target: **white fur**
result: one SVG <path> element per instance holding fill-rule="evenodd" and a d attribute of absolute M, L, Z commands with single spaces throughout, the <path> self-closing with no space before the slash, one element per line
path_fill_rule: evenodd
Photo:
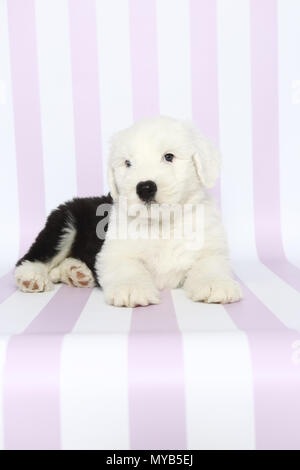
<path fill-rule="evenodd" d="M 58 244 L 57 251 L 57 255 L 47 264 L 49 273 L 50 271 L 53 267 L 54 267 L 59 265 L 68 255 L 75 238 L 76 234 L 76 230 L 75 230 L 73 221 L 70 219 L 68 224 L 64 229 L 63 234 L 60 239 Z"/>
<path fill-rule="evenodd" d="M 199 134 L 192 124 L 165 117 L 140 120 L 130 128 L 120 132 L 113 138 L 109 166 L 109 182 L 114 204 L 107 237 L 96 262 L 96 270 L 107 302 L 117 306 L 127 306 L 146 305 L 159 302 L 159 289 L 183 287 L 190 298 L 195 301 L 228 303 L 240 300 L 242 295 L 239 284 L 233 280 L 230 266 L 226 239 L 221 222 L 220 214 L 214 202 L 206 192 L 206 188 L 213 186 L 219 174 L 220 160 L 218 152 L 209 141 Z M 114 239 L 108 235 L 118 229 L 114 225 L 118 223 L 113 216 L 116 211 L 122 210 L 120 202 L 121 196 L 127 200 L 129 207 L 141 202 L 136 193 L 137 182 L 155 180 L 158 190 L 154 201 L 159 204 L 204 204 L 204 245 L 196 250 L 191 250 L 186 239 L 153 240 Z M 167 153 L 175 154 L 173 163 L 166 162 L 162 157 Z M 131 160 L 131 167 L 126 167 L 125 160 Z M 132 222 L 128 212 L 123 215 Z M 176 227 L 173 223 L 171 232 L 175 231 Z"/>
<path fill-rule="evenodd" d="M 49 291 L 53 289 L 53 285 L 48 276 L 48 271 L 47 267 L 44 263 L 38 262 L 25 261 L 15 269 L 15 281 L 20 290 L 24 292 L 38 292 Z"/>

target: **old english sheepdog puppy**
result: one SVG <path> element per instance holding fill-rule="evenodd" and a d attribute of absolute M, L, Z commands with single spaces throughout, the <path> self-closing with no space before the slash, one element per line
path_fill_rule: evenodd
<path fill-rule="evenodd" d="M 61 205 L 50 214 L 44 227 L 27 253 L 18 261 L 15 271 L 15 279 L 18 286 L 23 292 L 41 292 L 53 289 L 53 283 L 62 282 L 78 287 L 102 286 L 106 302 L 113 305 L 131 307 L 159 303 L 159 289 L 182 287 L 193 301 L 224 303 L 239 301 L 242 297 L 240 286 L 233 278 L 231 270 L 226 239 L 219 212 L 213 200 L 206 190 L 214 185 L 219 174 L 220 160 L 218 152 L 209 141 L 199 134 L 192 124 L 167 117 L 159 117 L 140 120 L 130 127 L 117 133 L 112 139 L 109 164 L 109 180 L 110 192 L 108 196 L 88 198 L 76 198 Z"/>

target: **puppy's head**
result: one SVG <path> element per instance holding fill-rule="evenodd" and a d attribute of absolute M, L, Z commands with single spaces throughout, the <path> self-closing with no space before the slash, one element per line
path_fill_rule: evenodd
<path fill-rule="evenodd" d="M 115 201 L 121 196 L 127 199 L 128 204 L 144 203 L 149 204 L 153 202 L 160 204 L 182 204 L 188 201 L 193 194 L 201 189 L 213 187 L 219 174 L 220 161 L 218 152 L 207 139 L 200 135 L 191 123 L 166 117 L 158 117 L 140 120 L 129 128 L 119 132 L 112 138 L 109 167 L 109 182 L 111 195 Z"/>

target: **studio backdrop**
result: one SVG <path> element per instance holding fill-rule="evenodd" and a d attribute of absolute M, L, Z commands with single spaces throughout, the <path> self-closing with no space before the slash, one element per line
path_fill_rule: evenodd
<path fill-rule="evenodd" d="M 283 448 L 300 449 L 300 27 L 300 0 L 0 0 L 0 251 L 0 449 L 58 449 L 83 448 L 136 449 Z M 194 121 L 201 131 L 216 143 L 222 154 L 222 176 L 214 191 L 226 227 L 235 274 L 243 285 L 244 301 L 226 306 L 191 303 L 181 290 L 163 292 L 161 305 L 131 310 L 107 306 L 99 289 L 73 289 L 62 285 L 45 294 L 24 294 L 15 290 L 12 273 L 13 266 L 42 227 L 47 214 L 60 203 L 75 196 L 101 195 L 108 192 L 106 173 L 110 136 L 139 118 L 161 114 Z"/>

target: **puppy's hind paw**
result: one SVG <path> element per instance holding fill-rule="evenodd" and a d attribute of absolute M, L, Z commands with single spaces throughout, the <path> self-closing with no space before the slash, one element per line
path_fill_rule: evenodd
<path fill-rule="evenodd" d="M 59 266 L 60 276 L 60 280 L 65 283 L 71 286 L 78 287 L 94 287 L 95 283 L 93 275 L 91 271 L 85 263 L 77 259 L 73 258 L 66 258 Z M 50 271 L 50 277 L 57 280 L 59 278 L 58 273 L 58 269 Z"/>
<path fill-rule="evenodd" d="M 24 261 L 21 265 L 17 266 L 14 273 L 15 277 L 15 281 L 20 290 L 24 292 L 32 293 L 36 293 L 40 292 L 49 291 L 53 289 L 53 284 L 49 279 L 47 274 L 47 270 L 43 263 L 37 262 Z"/>
<path fill-rule="evenodd" d="M 236 302 L 242 299 L 242 292 L 239 283 L 231 279 L 227 280 L 202 280 L 197 282 L 189 280 L 186 281 L 184 288 L 188 296 L 194 301 L 200 301 L 208 303 L 221 303 L 223 304 Z"/>

